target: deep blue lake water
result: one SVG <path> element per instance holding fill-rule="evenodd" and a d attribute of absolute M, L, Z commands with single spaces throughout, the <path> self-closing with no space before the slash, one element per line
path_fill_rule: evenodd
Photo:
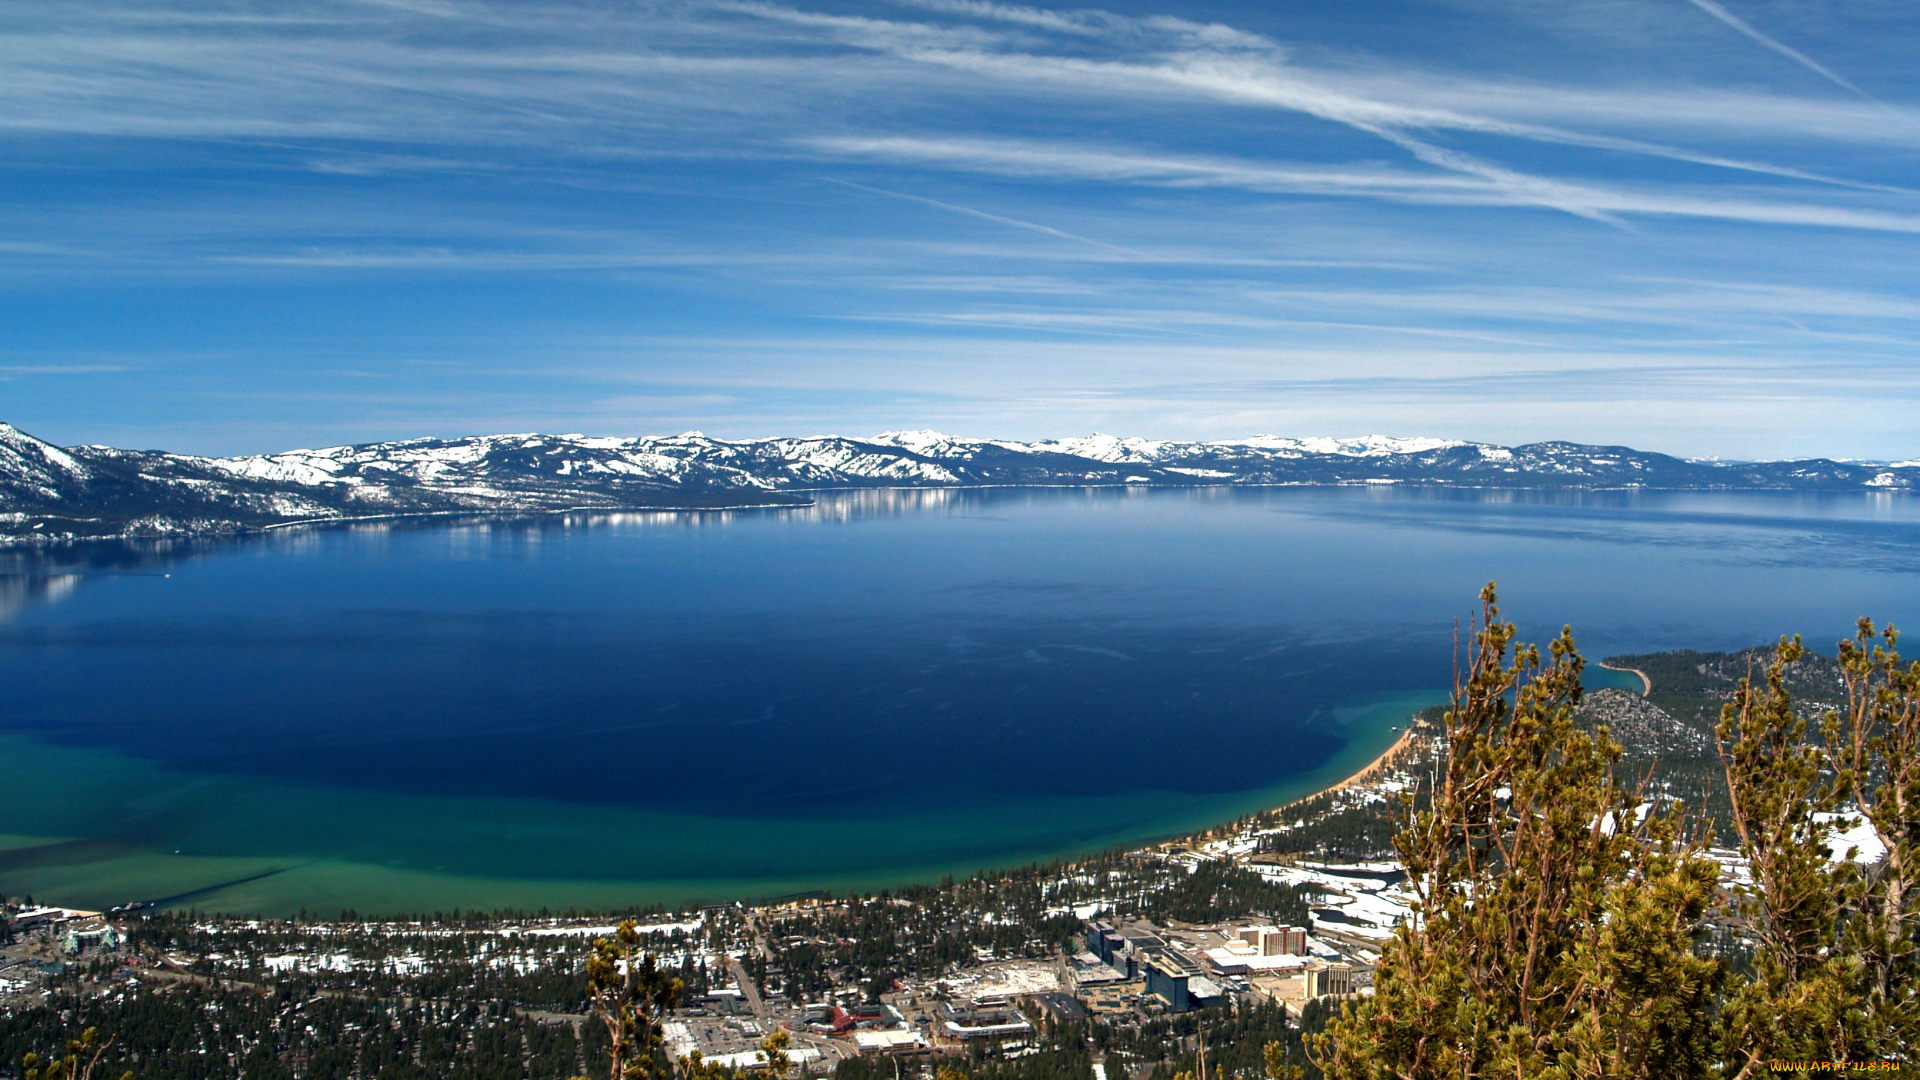
<path fill-rule="evenodd" d="M 1673 647 L 1739 648 L 1797 630 L 1824 648 L 1862 614 L 1908 622 L 1920 611 L 1920 502 L 1895 496 L 1445 493 L 1382 489 L 874 492 L 824 496 L 812 510 L 394 523 L 289 531 L 229 542 L 6 552 L 0 563 L 0 804 L 0 890 L 93 905 L 163 897 L 240 910 L 598 905 L 873 885 L 1077 852 L 1222 821 L 1342 776 L 1392 740 L 1395 726 L 1447 684 L 1453 630 L 1486 580 L 1498 579 L 1507 612 L 1538 640 L 1571 621 L 1589 657 Z"/>

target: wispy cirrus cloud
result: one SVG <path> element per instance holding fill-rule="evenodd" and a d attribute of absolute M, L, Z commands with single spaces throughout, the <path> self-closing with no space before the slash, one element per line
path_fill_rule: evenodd
<path fill-rule="evenodd" d="M 0 245 L 0 303 L 33 392 L 81 417 L 103 399 L 59 398 L 53 371 L 147 348 L 174 361 L 93 375 L 122 428 L 165 407 L 204 426 L 212 387 L 369 433 L 372 415 L 491 418 L 520 406 L 553 417 L 616 380 L 681 381 L 692 396 L 630 394 L 629 407 L 777 417 L 783 392 L 801 416 L 925 409 L 879 427 L 983 415 L 996 400 L 1033 435 L 1111 415 L 1187 426 L 1154 434 L 1236 434 L 1251 417 L 1291 418 L 1290 394 L 1413 417 L 1426 393 L 1438 425 L 1484 422 L 1505 378 L 1551 370 L 1539 385 L 1630 433 L 1675 386 L 1742 405 L 1752 442 L 1817 423 L 1785 403 L 1767 415 L 1740 379 L 1763 368 L 1781 400 L 1829 400 L 1812 386 L 1839 361 L 1911 382 L 1920 281 L 1920 87 L 1894 47 L 1920 30 L 1920 17 L 1875 8 L 1873 29 L 1835 11 L 1784 30 L 1719 1 L 1619 0 L 1590 11 L 1534 3 L 1431 5 L 1382 0 L 1364 20 L 1309 2 L 1106 9 L 973 0 L 661 0 L 612 6 L 580 0 L 19 0 L 0 9 L 0 185 L 11 233 Z M 1637 410 L 1583 391 L 1614 369 L 1650 372 Z M 386 397 L 320 392 L 347 371 L 381 373 Z M 1220 396 L 1159 394 L 1173 369 L 1187 385 L 1233 386 Z M 673 341 L 733 335 L 724 359 Z M 1107 405 L 1056 415 L 1036 403 L 1070 399 Z M 1767 49 L 1705 47 L 1739 31 Z"/>
<path fill-rule="evenodd" d="M 935 199 L 870 186 L 832 177 L 825 177 L 827 182 L 885 197 L 900 199 L 983 220 L 1056 238 L 1089 245 L 1125 255 L 1137 255 L 1141 253 L 1115 245 L 1055 228 L 1051 226 L 992 213 Z"/>
<path fill-rule="evenodd" d="M 1625 215 L 1695 217 L 1762 224 L 1841 228 L 1906 233 L 1920 232 L 1920 201 L 1912 213 L 1735 195 L 1704 196 L 1543 179 L 1455 160 L 1422 147 L 1415 156 L 1447 166 L 1447 173 L 1422 173 L 1388 167 L 1288 166 L 1245 160 L 1148 155 L 1070 144 L 1035 144 L 1001 140 L 836 136 L 809 140 L 810 148 L 859 159 L 922 163 L 1035 179 L 1073 179 L 1179 187 L 1214 186 L 1261 192 L 1373 198 L 1415 203 L 1542 205 L 1613 223 Z"/>
<path fill-rule="evenodd" d="M 48 376 L 83 375 L 126 372 L 134 369 L 130 365 L 122 364 L 0 364 L 0 380 L 14 379 L 23 376 Z"/>
<path fill-rule="evenodd" d="M 818 16 L 768 2 L 734 4 L 735 9 L 774 20 L 792 20 L 843 31 L 842 43 L 1007 81 L 1038 83 L 1091 94 L 1194 93 L 1224 101 L 1300 113 L 1376 136 L 1428 166 L 1481 181 L 1483 192 L 1501 195 L 1513 203 L 1542 206 L 1616 225 L 1622 212 L 1726 217 L 1755 222 L 1910 231 L 1911 215 L 1725 200 L 1617 194 L 1496 164 L 1483 156 L 1435 143 L 1426 132 L 1456 132 L 1662 158 L 1713 168 L 1910 196 L 1920 194 L 1909 188 L 1634 139 L 1514 121 L 1359 94 L 1320 74 L 1287 62 L 1280 47 L 1254 35 L 1234 34 L 1228 50 L 1194 46 L 1199 24 L 1179 23 L 1151 59 L 1111 59 L 1036 52 L 986 38 L 958 41 L 927 34 L 919 24 L 882 23 L 874 19 Z M 1084 12 L 1071 23 L 1074 33 L 1137 42 L 1158 25 L 1109 15 L 1091 21 Z M 972 1 L 914 5 L 986 19 L 1032 25 L 1038 22 L 1032 9 Z"/>

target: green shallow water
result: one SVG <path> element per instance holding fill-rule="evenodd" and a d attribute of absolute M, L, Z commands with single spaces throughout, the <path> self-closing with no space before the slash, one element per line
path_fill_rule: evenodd
<path fill-rule="evenodd" d="M 1094 797 L 1018 798 L 964 810 L 911 808 L 879 818 L 752 820 L 518 799 L 444 798 L 287 783 L 239 775 L 189 774 L 109 751 L 69 748 L 17 736 L 0 737 L 0 787 L 11 793 L 0 843 L 0 889 L 42 901 L 92 909 L 150 900 L 237 913 L 280 914 L 353 908 L 366 914 L 465 909 L 605 908 L 769 897 L 818 889 L 879 888 L 1093 851 L 1206 827 L 1310 793 L 1350 775 L 1392 744 L 1413 712 L 1444 700 L 1438 691 L 1375 695 L 1350 701 L 1326 719 L 1348 739 L 1344 748 L 1315 770 L 1267 789 L 1208 797 L 1152 791 Z M 716 777 L 715 799 L 723 799 L 732 778 Z M 674 877 L 655 876 L 650 867 L 681 868 Z"/>

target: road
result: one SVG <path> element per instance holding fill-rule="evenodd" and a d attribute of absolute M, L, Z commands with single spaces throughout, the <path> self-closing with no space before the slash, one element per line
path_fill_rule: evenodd
<path fill-rule="evenodd" d="M 767 1016 L 767 1009 L 755 983 L 739 959 L 729 956 L 729 965 L 744 998 L 756 1018 L 764 1020 Z"/>

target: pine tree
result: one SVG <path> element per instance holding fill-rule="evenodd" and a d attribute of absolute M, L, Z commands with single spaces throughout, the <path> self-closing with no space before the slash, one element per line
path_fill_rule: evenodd
<path fill-rule="evenodd" d="M 1839 662 L 1846 685 L 1846 707 L 1825 714 L 1816 740 L 1786 692 L 1785 669 L 1804 655 L 1799 638 L 1781 640 L 1761 688 L 1743 679 L 1718 726 L 1738 837 L 1750 864 L 1753 884 L 1736 900 L 1743 927 L 1757 943 L 1754 977 L 1734 992 L 1723 1015 L 1728 1059 L 1736 1075 L 1754 1075 L 1775 1060 L 1866 1061 L 1900 1054 L 1920 1044 L 1920 823 L 1920 663 L 1902 669 L 1893 629 L 1877 633 L 1863 618 L 1853 640 L 1840 642 Z M 1885 854 L 1865 866 L 1832 841 L 1841 826 L 1864 827 Z"/>
<path fill-rule="evenodd" d="M 1569 630 L 1551 644 L 1546 662 L 1535 647 L 1514 648 L 1515 627 L 1502 621 L 1490 584 L 1444 724 L 1448 754 L 1429 806 L 1416 810 L 1408 798 L 1395 844 L 1417 897 L 1413 917 L 1384 948 L 1374 994 L 1331 1021 L 1312 1049 L 1327 1076 L 1339 1080 L 1476 1076 L 1547 1077 L 1708 1075 L 1712 1059 L 1711 1007 L 1726 978 L 1719 962 L 1693 954 L 1691 943 L 1713 898 L 1718 866 L 1703 858 L 1678 805 L 1659 806 L 1612 775 L 1622 749 L 1603 730 L 1587 735 L 1573 723 L 1583 664 Z"/>
<path fill-rule="evenodd" d="M 1895 632 L 1864 621 L 1837 653 L 1847 702 L 1824 715 L 1816 733 L 1787 694 L 1787 669 L 1805 654 L 1799 638 L 1781 640 L 1761 686 L 1743 679 L 1717 727 L 1733 830 L 1750 871 L 1748 882 L 1724 886 L 1718 866 L 1704 857 L 1709 835 L 1676 805 L 1615 777 L 1621 749 L 1602 728 L 1588 736 L 1572 724 L 1582 664 L 1569 631 L 1551 645 L 1546 663 L 1533 648 L 1515 649 L 1490 585 L 1444 725 L 1448 755 L 1427 807 L 1405 800 L 1396 845 L 1417 896 L 1413 917 L 1384 948 L 1372 997 L 1345 1008 L 1312 1043 L 1314 1058 L 1331 1078 L 1756 1076 L 1780 1061 L 1909 1062 L 1920 1041 L 1920 664 L 1902 665 Z M 1736 937 L 1753 943 L 1753 972 L 1738 978 L 1695 948 L 1708 916 L 1726 916 Z M 1267 1070 L 1274 1080 L 1292 1077 L 1275 1043 Z"/>
<path fill-rule="evenodd" d="M 660 971 L 653 956 L 642 951 L 642 938 L 631 918 L 621 923 L 612 938 L 597 938 L 587 962 L 588 991 L 593 1013 L 602 1019 L 610 1039 L 610 1080 L 666 1080 L 667 1070 L 656 1054 L 663 1044 L 662 1018 L 677 1005 L 682 983 Z"/>
<path fill-rule="evenodd" d="M 112 1037 L 102 1040 L 96 1027 L 87 1027 L 79 1039 L 68 1040 L 65 1054 L 43 1061 L 37 1054 L 29 1053 L 24 1056 L 21 1063 L 22 1074 L 25 1080 L 90 1080 L 113 1043 Z M 120 1075 L 120 1080 L 134 1080 L 134 1072 L 126 1071 Z"/>

